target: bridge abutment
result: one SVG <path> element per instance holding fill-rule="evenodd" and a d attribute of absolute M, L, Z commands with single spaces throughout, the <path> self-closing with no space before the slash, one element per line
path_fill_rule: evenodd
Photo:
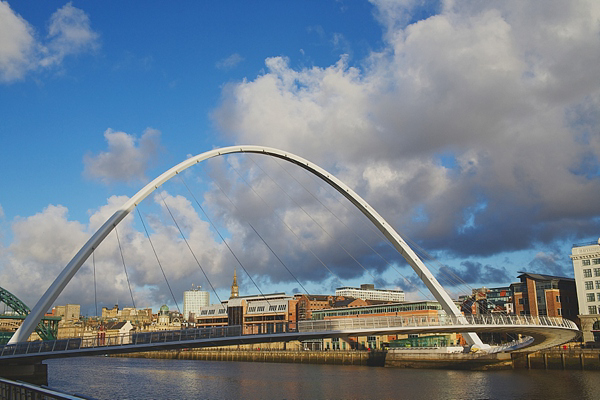
<path fill-rule="evenodd" d="M 47 365 L 40 362 L 36 363 L 30 364 L 4 364 L 0 365 L 0 377 L 15 381 L 21 381 L 38 385 L 48 385 L 48 380 Z"/>

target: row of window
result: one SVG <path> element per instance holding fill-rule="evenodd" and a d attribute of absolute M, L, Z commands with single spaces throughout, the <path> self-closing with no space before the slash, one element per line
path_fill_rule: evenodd
<path fill-rule="evenodd" d="M 588 293 L 586 294 L 587 300 L 588 302 L 592 302 L 596 301 L 596 297 L 598 302 L 599 300 L 600 302 L 600 293 L 595 294 L 593 293 Z"/>
<path fill-rule="evenodd" d="M 588 278 L 592 277 L 592 269 L 585 269 L 584 268 L 583 273 L 584 278 Z M 596 277 L 600 277 L 600 267 L 598 268 L 594 268 L 594 276 Z"/>
<path fill-rule="evenodd" d="M 582 260 L 582 264 L 583 266 L 587 266 L 591 264 L 594 265 L 600 265 L 600 258 L 596 258 L 592 259 L 584 259 Z"/>
<path fill-rule="evenodd" d="M 287 307 L 287 304 L 282 304 L 278 305 L 270 305 L 268 310 L 269 312 L 280 311 L 285 311 Z M 264 312 L 265 310 L 265 306 L 251 306 L 253 307 L 248 307 L 247 313 L 259 312 Z"/>
<path fill-rule="evenodd" d="M 585 290 L 593 290 L 594 288 L 594 281 L 585 281 L 584 284 Z M 600 280 L 596 280 L 595 283 L 595 287 L 596 289 L 600 289 Z"/>

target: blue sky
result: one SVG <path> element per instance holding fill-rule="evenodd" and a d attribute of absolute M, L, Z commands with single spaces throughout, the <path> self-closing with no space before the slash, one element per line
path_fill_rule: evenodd
<path fill-rule="evenodd" d="M 568 254 L 572 243 L 597 240 L 600 235 L 600 166 L 600 59 L 599 5 L 593 1 L 549 1 L 541 11 L 534 2 L 512 1 L 485 2 L 455 1 L 433 2 L 373 0 L 369 1 L 162 2 L 0 2 L 0 156 L 0 276 L 5 287 L 32 305 L 104 217 L 151 179 L 192 154 L 231 144 L 259 144 L 287 149 L 326 168 L 350 185 L 398 229 L 446 264 L 473 287 L 502 285 L 516 280 L 517 270 L 571 276 Z M 230 167 L 238 164 L 256 186 L 276 191 L 275 182 L 258 167 L 267 165 L 275 176 L 285 175 L 277 164 L 240 157 L 210 164 L 197 175 L 188 175 L 225 235 L 248 261 L 250 273 L 269 291 L 299 289 L 293 279 L 272 268 L 276 261 L 267 252 L 247 250 L 257 245 L 246 224 L 249 215 L 280 250 L 314 293 L 328 290 L 337 284 L 307 259 L 306 250 L 288 248 L 279 217 L 300 221 L 294 227 L 349 285 L 375 279 L 387 288 L 402 287 L 416 298 L 423 296 L 405 281 L 416 278 L 387 246 L 369 238 L 384 257 L 357 246 L 354 233 L 338 225 L 326 234 L 285 196 L 273 196 L 274 215 L 262 215 L 263 206 Z M 221 253 L 223 245 L 198 208 L 179 197 L 181 187 L 174 184 L 164 189 L 194 237 L 204 244 L 202 257 L 222 297 L 227 293 L 234 262 Z M 151 271 L 142 249 L 141 259 L 129 266 L 140 304 L 156 306 L 170 301 L 156 271 Z M 102 288 L 102 301 L 107 305 L 128 298 L 115 247 L 100 262 L 109 278 Z M 174 261 L 173 284 L 179 293 L 193 282 L 207 286 L 187 260 Z M 69 286 L 59 301 L 89 304 L 91 296 L 76 289 L 91 285 L 89 270 Z M 177 236 L 155 227 L 156 242 L 164 245 L 165 257 L 175 260 L 180 252 Z M 234 210 L 209 177 L 228 183 L 242 207 Z M 359 231 L 363 222 L 333 200 L 325 201 Z M 140 243 L 140 222 L 123 225 L 131 249 Z M 299 202 L 327 223 L 337 219 L 310 204 L 301 196 Z M 346 253 L 334 250 L 341 243 L 357 251 L 354 255 L 369 272 L 355 266 Z M 162 213 L 156 198 L 146 212 L 151 216 Z"/>

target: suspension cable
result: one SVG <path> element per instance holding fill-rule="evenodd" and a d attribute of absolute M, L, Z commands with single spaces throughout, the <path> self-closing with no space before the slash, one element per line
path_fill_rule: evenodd
<path fill-rule="evenodd" d="M 183 239 L 192 255 L 203 274 L 205 278 L 210 286 L 222 307 L 225 308 L 221 300 L 212 283 L 208 277 L 205 271 L 192 249 L 189 243 L 180 227 L 167 204 L 161 191 L 159 191 L 159 196 L 160 194 L 161 199 L 172 219 L 179 231 Z"/>
<path fill-rule="evenodd" d="M 182 313 L 181 312 L 176 299 L 167 278 L 161 263 L 154 246 L 150 235 L 142 217 L 139 207 L 136 207 L 136 210 L 141 221 L 145 232 L 147 237 L 149 241 L 154 254 L 163 276 L 170 292 L 177 308 L 178 312 Z"/>
<path fill-rule="evenodd" d="M 373 252 L 391 268 L 402 278 L 408 283 L 415 287 L 421 294 L 427 297 L 425 293 L 419 288 L 411 282 L 399 271 L 394 267 L 392 263 L 388 260 L 359 235 L 356 231 L 352 229 L 312 192 L 285 168 L 283 166 L 279 160 L 276 159 L 274 160 L 281 169 L 296 182 L 309 194 L 317 201 L 332 215 L 350 232 L 369 248 Z"/>
<path fill-rule="evenodd" d="M 98 316 L 97 296 L 96 274 L 95 254 L 95 248 L 94 251 L 92 253 L 93 273 L 94 285 L 94 290 L 95 308 L 95 315 Z"/>
<path fill-rule="evenodd" d="M 326 234 L 350 257 L 369 275 L 372 277 L 374 282 L 377 280 L 371 272 L 366 269 L 362 263 L 358 260 L 338 241 L 318 222 L 293 198 L 275 181 L 250 157 L 249 157 L 252 162 L 276 185 L 280 188 L 280 190 L 288 196 L 294 203 L 298 207 Z M 236 168 L 232 166 L 232 168 Z"/>
<path fill-rule="evenodd" d="M 311 253 L 330 273 L 334 277 L 343 285 L 343 281 L 327 266 L 319 256 L 315 254 L 300 236 L 294 232 L 287 222 L 282 218 L 273 210 L 273 213 L 296 238 L 304 247 L 306 249 L 311 252 Z M 240 178 L 267 207 L 272 208 L 266 201 L 249 183 L 233 165 L 227 161 L 230 166 L 237 174 Z M 246 222 L 251 225 L 249 221 L 246 218 Z M 234 207 L 238 208 L 234 204 Z"/>
<path fill-rule="evenodd" d="M 436 260 L 407 236 L 402 234 L 400 231 L 398 233 L 409 243 L 415 252 L 419 254 L 421 258 L 428 259 L 431 261 L 436 262 Z M 430 265 L 434 270 L 446 276 L 445 278 L 442 276 L 448 283 L 454 286 L 458 284 L 465 286 L 468 288 L 467 292 L 471 292 L 473 288 L 457 276 L 458 280 L 454 280 L 448 276 L 453 272 L 440 271 L 437 267 Z M 383 236 L 383 234 L 372 225 L 363 220 L 362 222 L 364 226 L 366 226 L 380 238 L 385 242 L 385 244 L 396 252 L 400 254 L 396 248 Z M 318 186 L 323 189 L 327 189 L 324 184 L 306 171 L 302 170 L 313 182 L 317 181 Z M 348 211 L 348 207 L 336 197 L 331 195 L 329 196 L 339 203 L 342 207 Z M 404 278 L 408 282 L 423 294 L 423 292 L 413 283 Z"/>
<path fill-rule="evenodd" d="M 311 253 L 332 276 L 343 286 L 343 282 L 338 275 L 334 273 L 316 253 L 306 244 L 305 240 L 301 238 L 298 234 L 294 232 L 290 226 L 280 217 L 274 213 L 274 214 L 287 228 L 295 237 L 302 246 Z M 218 183 L 217 179 L 213 179 L 213 181 L 235 209 L 239 211 L 239 208 L 235 204 L 229 197 Z M 247 218 L 244 218 L 245 222 L 251 225 Z M 257 196 L 267 205 L 268 205 L 259 195 Z M 245 184 L 248 185 L 248 183 Z"/>
<path fill-rule="evenodd" d="M 196 197 L 192 192 L 183 178 L 182 174 L 177 174 L 178 177 L 184 185 L 200 209 L 211 225 L 217 233 L 237 262 L 244 271 L 248 277 L 252 282 L 259 292 L 264 299 L 271 307 L 271 305 L 267 298 L 255 281 L 241 262 L 217 227 L 201 205 Z"/>
<path fill-rule="evenodd" d="M 118 226 L 114 225 L 114 231 L 115 231 L 122 260 L 128 285 L 132 301 L 133 307 L 135 309 L 137 309 L 135 305 L 133 294 L 131 287 L 130 282 L 127 271 L 123 253 L 120 240 L 119 237 L 117 227 Z"/>
<path fill-rule="evenodd" d="M 262 236 L 258 232 L 247 218 L 244 218 L 246 222 L 257 235 L 265 245 L 284 267 L 288 272 L 301 287 L 305 291 L 308 296 L 309 294 L 305 288 L 287 266 L 281 259 L 268 244 Z M 238 207 L 235 204 L 218 183 L 215 178 L 213 181 L 229 201 L 233 205 L 235 209 L 239 211 Z M 237 170 L 236 171 L 240 177 L 249 188 L 254 191 L 254 190 L 246 181 Z"/>

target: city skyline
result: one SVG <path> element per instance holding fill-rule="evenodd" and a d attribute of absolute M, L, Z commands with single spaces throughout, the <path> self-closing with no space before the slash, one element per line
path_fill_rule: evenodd
<path fill-rule="evenodd" d="M 595 241 L 600 235 L 600 162 L 599 28 L 600 6 L 592 1 L 555 2 L 541 9 L 531 2 L 434 2 L 422 7 L 419 2 L 365 2 L 286 2 L 197 4 L 191 1 L 168 5 L 149 3 L 143 8 L 111 1 L 98 4 L 80 2 L 35 4 L 0 1 L 0 92 L 3 144 L 0 207 L 0 278 L 7 289 L 32 306 L 77 250 L 111 212 L 155 176 L 189 156 L 217 147 L 235 144 L 257 144 L 281 148 L 315 162 L 339 177 L 374 206 L 398 230 L 437 258 L 447 268 L 473 287 L 510 284 L 520 270 L 551 275 L 574 276 L 569 257 L 572 244 Z M 367 240 L 389 263 L 382 262 L 370 249 L 358 246 L 352 232 L 364 230 L 362 223 L 348 217 L 351 232 L 336 225 L 330 239 L 284 196 L 274 196 L 273 208 L 295 222 L 313 248 L 343 281 L 342 285 L 297 246 L 258 201 L 250 201 L 251 189 L 230 185 L 246 209 L 234 210 L 209 178 L 221 183 L 239 181 L 232 168 L 241 165 L 257 187 L 269 183 L 259 169 L 271 165 L 274 177 L 285 175 L 273 162 L 239 158 L 211 165 L 187 182 L 198 189 L 199 201 L 222 228 L 220 239 L 192 198 L 184 199 L 178 183 L 161 191 L 197 247 L 200 261 L 223 300 L 229 295 L 232 271 L 237 268 L 241 287 L 254 288 L 253 282 L 221 246 L 228 239 L 247 265 L 250 275 L 264 292 L 304 291 L 266 250 L 256 250 L 260 244 L 243 218 L 256 217 L 255 225 L 313 293 L 371 281 L 379 287 L 404 289 L 409 299 L 423 298 L 417 277 L 396 253 L 380 242 Z M 126 257 L 137 302 L 143 307 L 173 303 L 151 250 L 141 247 L 145 232 L 133 217 L 122 225 L 124 248 L 137 253 L 121 257 L 114 237 L 105 253 L 88 262 L 58 302 L 93 305 L 92 278 L 95 267 L 107 281 L 97 283 L 102 304 L 131 301 L 122 261 Z M 210 287 L 171 225 L 163 231 L 153 225 L 149 228 L 176 294 L 194 282 Z M 298 201 L 331 226 L 332 216 L 312 206 L 302 194 Z M 367 267 L 363 270 L 335 248 L 338 242 L 357 252 L 353 256 Z M 160 197 L 144 210 L 149 226 L 162 206 Z M 342 219 L 351 214 L 327 197 L 322 201 Z M 450 283 L 449 291 L 465 292 Z"/>

